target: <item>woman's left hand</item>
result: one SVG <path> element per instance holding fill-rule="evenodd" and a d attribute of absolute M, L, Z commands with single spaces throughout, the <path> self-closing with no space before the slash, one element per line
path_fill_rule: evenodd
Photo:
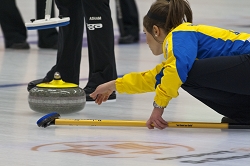
<path fill-rule="evenodd" d="M 151 115 L 146 124 L 149 129 L 154 129 L 154 127 L 155 127 L 162 130 L 163 129 L 167 127 L 168 127 L 168 123 L 162 118 L 162 113 L 163 115 L 164 109 L 162 108 L 154 108 Z"/>

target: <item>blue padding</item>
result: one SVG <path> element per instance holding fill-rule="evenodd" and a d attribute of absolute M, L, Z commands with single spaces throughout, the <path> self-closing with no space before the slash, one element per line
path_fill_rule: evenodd
<path fill-rule="evenodd" d="M 53 28 L 57 27 L 64 26 L 68 25 L 70 22 L 68 21 L 66 22 L 61 23 L 46 25 L 41 26 L 27 27 L 27 30 L 37 30 L 46 29 Z"/>
<path fill-rule="evenodd" d="M 59 114 L 55 112 L 51 112 L 53 113 L 50 113 L 46 115 L 45 115 L 38 120 L 37 123 L 38 124 L 42 122 L 46 119 L 54 116 L 58 116 Z"/>

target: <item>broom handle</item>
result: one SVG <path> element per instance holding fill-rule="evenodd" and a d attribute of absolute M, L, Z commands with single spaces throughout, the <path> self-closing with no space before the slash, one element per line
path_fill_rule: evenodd
<path fill-rule="evenodd" d="M 122 13 L 121 8 L 120 0 L 115 0 L 116 4 L 116 8 L 117 20 L 119 27 L 121 37 L 124 37 L 125 35 L 125 33 L 123 21 L 123 17 Z"/>
<path fill-rule="evenodd" d="M 64 125 L 83 126 L 120 126 L 139 127 L 146 127 L 146 121 L 138 121 L 118 120 L 106 120 L 86 119 L 88 120 L 82 119 L 55 119 L 55 125 Z M 195 122 L 168 122 L 168 127 L 171 128 L 206 128 L 225 129 L 250 129 L 250 124 L 240 124 L 220 123 L 213 123 Z"/>
<path fill-rule="evenodd" d="M 52 0 L 46 0 L 45 14 L 45 19 L 46 21 L 50 19 L 51 17 L 52 4 Z"/>

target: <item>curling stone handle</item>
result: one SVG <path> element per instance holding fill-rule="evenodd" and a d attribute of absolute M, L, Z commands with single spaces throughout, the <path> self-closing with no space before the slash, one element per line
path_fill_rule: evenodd
<path fill-rule="evenodd" d="M 59 72 L 55 72 L 54 75 L 54 80 L 61 80 L 61 76 Z"/>

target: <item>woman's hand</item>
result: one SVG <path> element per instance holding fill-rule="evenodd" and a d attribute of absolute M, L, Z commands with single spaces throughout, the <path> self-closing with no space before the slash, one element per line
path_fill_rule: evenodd
<path fill-rule="evenodd" d="M 146 124 L 149 129 L 154 129 L 154 127 L 155 127 L 162 130 L 163 129 L 167 127 L 168 125 L 168 124 L 162 117 L 162 113 L 163 115 L 164 109 L 162 108 L 154 108 L 151 115 Z"/>
<path fill-rule="evenodd" d="M 115 80 L 111 81 L 110 81 L 106 83 L 99 85 L 94 92 L 90 94 L 90 97 L 93 98 L 98 105 L 103 104 L 101 103 L 107 101 L 109 97 L 112 93 L 112 92 L 116 90 L 115 81 Z"/>

